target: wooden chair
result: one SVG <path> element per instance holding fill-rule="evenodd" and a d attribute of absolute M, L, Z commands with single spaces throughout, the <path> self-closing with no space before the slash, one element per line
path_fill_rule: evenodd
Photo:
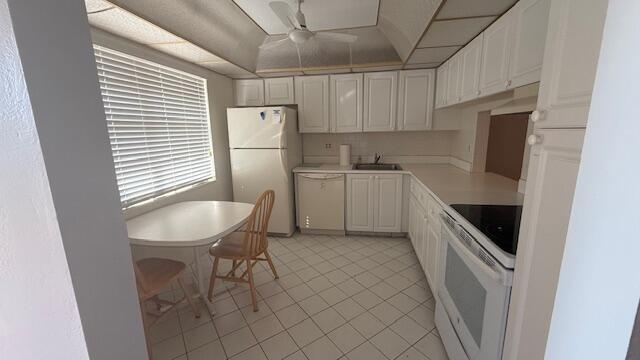
<path fill-rule="evenodd" d="M 200 318 L 200 313 L 194 303 L 181 278 L 185 270 L 186 266 L 183 262 L 159 258 L 147 258 L 134 262 L 134 268 L 144 329 L 147 340 L 147 348 L 151 357 L 151 351 L 148 339 L 148 331 L 150 327 L 176 306 L 186 300 L 190 306 L 196 318 Z M 174 302 L 161 299 L 158 296 L 162 291 L 171 284 L 175 279 L 185 295 L 179 300 Z M 157 312 L 153 313 L 148 311 L 146 307 L 146 301 L 151 301 L 155 304 Z"/>
<path fill-rule="evenodd" d="M 231 234 L 212 245 L 209 251 L 214 260 L 208 295 L 209 300 L 212 300 L 214 287 L 216 278 L 233 282 L 244 283 L 249 283 L 254 312 L 258 310 L 252 267 L 259 261 L 267 261 L 276 280 L 278 276 L 276 270 L 268 251 L 267 232 L 268 224 L 275 199 L 275 194 L 273 190 L 267 190 L 258 198 L 251 214 L 244 229 Z M 224 276 L 216 275 L 220 259 L 233 260 L 232 269 Z M 244 263 L 246 263 L 246 269 L 240 277 L 235 276 L 235 271 Z M 259 256 L 264 254 L 263 259 Z"/>

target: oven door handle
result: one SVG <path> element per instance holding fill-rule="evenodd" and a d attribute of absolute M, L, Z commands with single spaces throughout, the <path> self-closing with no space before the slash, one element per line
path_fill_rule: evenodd
<path fill-rule="evenodd" d="M 505 286 L 510 286 L 510 280 L 508 276 L 506 276 L 504 272 L 499 270 L 494 267 L 487 264 L 483 261 L 463 244 L 458 237 L 445 223 L 442 223 L 442 228 L 449 232 L 448 241 L 457 251 L 462 253 L 463 257 L 468 259 L 473 263 L 492 279 L 500 283 Z"/>

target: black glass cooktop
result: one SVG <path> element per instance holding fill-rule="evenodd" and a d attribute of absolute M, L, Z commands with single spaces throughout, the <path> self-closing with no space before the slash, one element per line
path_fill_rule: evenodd
<path fill-rule="evenodd" d="M 508 205 L 480 205 L 454 204 L 450 206 L 504 251 L 515 256 L 517 246 L 520 223 L 522 210 L 522 206 Z"/>

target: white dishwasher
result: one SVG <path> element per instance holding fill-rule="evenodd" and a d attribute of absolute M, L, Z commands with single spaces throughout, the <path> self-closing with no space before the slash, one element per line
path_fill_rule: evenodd
<path fill-rule="evenodd" d="M 345 178 L 344 174 L 327 173 L 297 173 L 298 202 L 298 213 L 299 225 L 301 230 L 320 230 L 341 231 L 345 231 L 344 220 L 344 213 L 345 205 L 344 201 L 345 187 Z"/>

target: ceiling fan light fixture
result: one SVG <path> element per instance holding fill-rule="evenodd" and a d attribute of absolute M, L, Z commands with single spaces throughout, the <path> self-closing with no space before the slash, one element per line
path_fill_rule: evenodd
<path fill-rule="evenodd" d="M 304 43 L 313 36 L 313 33 L 307 30 L 293 29 L 295 30 L 290 31 L 288 35 L 289 39 L 295 43 L 300 44 Z"/>

